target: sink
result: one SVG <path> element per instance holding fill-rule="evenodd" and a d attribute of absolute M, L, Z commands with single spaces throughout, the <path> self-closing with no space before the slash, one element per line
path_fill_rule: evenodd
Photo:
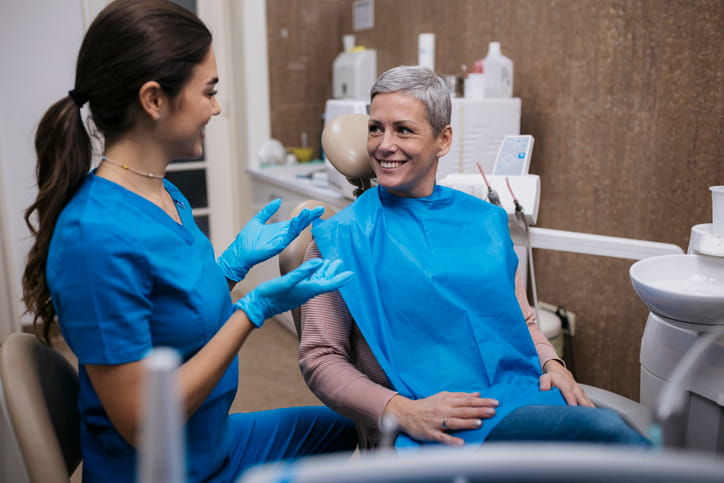
<path fill-rule="evenodd" d="M 633 264 L 629 271 L 630 276 L 635 292 L 653 313 L 668 318 L 685 322 L 712 325 L 724 324 L 724 258 L 692 254 L 674 254 L 657 256 L 643 259 Z"/>

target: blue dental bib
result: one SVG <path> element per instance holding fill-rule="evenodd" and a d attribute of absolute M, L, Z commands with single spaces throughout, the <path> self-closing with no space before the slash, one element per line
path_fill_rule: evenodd
<path fill-rule="evenodd" d="M 422 198 L 404 198 L 393 195 L 380 186 L 368 190 L 352 204 L 330 219 L 314 224 L 313 235 L 323 256 L 329 259 L 342 259 L 346 268 L 355 272 L 356 276 L 339 290 L 365 339 L 395 390 L 407 398 L 421 399 L 443 391 L 480 392 L 482 397 L 499 399 L 500 404 L 493 418 L 485 419 L 480 429 L 452 432 L 469 443 L 482 443 L 496 424 L 515 408 L 531 404 L 566 405 L 558 390 L 539 391 L 540 362 L 514 292 L 517 261 L 508 229 L 508 218 L 505 211 L 473 196 L 438 185 L 430 196 Z M 402 433 L 395 443 L 399 448 L 423 444 Z"/>

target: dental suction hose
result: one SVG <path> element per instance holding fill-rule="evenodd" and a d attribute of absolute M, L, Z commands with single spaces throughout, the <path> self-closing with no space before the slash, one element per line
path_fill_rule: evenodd
<path fill-rule="evenodd" d="M 499 196 L 497 192 L 489 183 L 483 169 L 479 162 L 475 164 L 483 178 L 484 182 L 487 187 L 487 197 L 488 201 L 496 206 L 501 207 L 502 205 Z"/>
<path fill-rule="evenodd" d="M 536 324 L 540 327 L 541 321 L 539 313 L 539 308 L 533 260 L 532 247 L 530 241 L 529 228 L 529 224 L 524 212 L 524 209 L 515 195 L 513 191 L 508 178 L 506 177 L 505 181 L 514 203 L 516 220 L 521 224 L 524 229 L 526 243 L 526 247 L 528 263 L 529 275 L 531 282 L 531 291 L 533 302 L 533 306 L 536 316 Z"/>
<path fill-rule="evenodd" d="M 649 437 L 656 446 L 673 447 L 680 446 L 682 439 L 681 431 L 676 419 L 681 416 L 684 407 L 687 390 L 685 382 L 698 367 L 710 348 L 724 339 L 724 325 L 718 325 L 699 339 L 684 355 L 672 372 L 671 376 L 659 396 L 654 412 L 654 420 L 651 425 Z"/>

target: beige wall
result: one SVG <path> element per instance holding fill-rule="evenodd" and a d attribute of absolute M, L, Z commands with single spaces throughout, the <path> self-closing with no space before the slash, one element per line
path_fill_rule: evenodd
<path fill-rule="evenodd" d="M 354 32 L 359 44 L 378 50 L 378 72 L 396 65 L 417 63 L 417 34 L 424 32 L 436 33 L 436 70 L 441 74 L 458 73 L 461 66 L 485 55 L 489 40 L 501 41 L 503 53 L 515 61 L 514 95 L 522 99 L 521 132 L 536 136 L 530 171 L 541 176 L 543 192 L 538 226 L 674 243 L 686 249 L 691 225 L 711 221 L 709 185 L 724 184 L 724 27 L 721 0 L 375 0 L 375 29 L 352 32 L 352 0 L 267 0 L 272 135 L 288 145 L 297 143 L 302 130 L 318 148 L 324 102 L 331 92 L 331 64 L 341 48 L 341 35 Z M 578 315 L 574 352 L 578 380 L 638 398 L 638 348 L 647 312 L 633 292 L 627 274 L 630 261 L 538 250 L 535 255 L 539 299 L 565 306 Z"/>

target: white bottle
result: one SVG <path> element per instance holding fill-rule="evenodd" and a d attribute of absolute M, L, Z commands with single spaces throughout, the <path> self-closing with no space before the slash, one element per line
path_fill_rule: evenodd
<path fill-rule="evenodd" d="M 502 55 L 499 42 L 494 41 L 489 43 L 489 48 L 486 56 L 483 60 L 483 71 L 485 75 L 485 97 L 503 97 L 508 98 L 512 97 L 513 77 L 513 64 L 512 60 Z"/>

